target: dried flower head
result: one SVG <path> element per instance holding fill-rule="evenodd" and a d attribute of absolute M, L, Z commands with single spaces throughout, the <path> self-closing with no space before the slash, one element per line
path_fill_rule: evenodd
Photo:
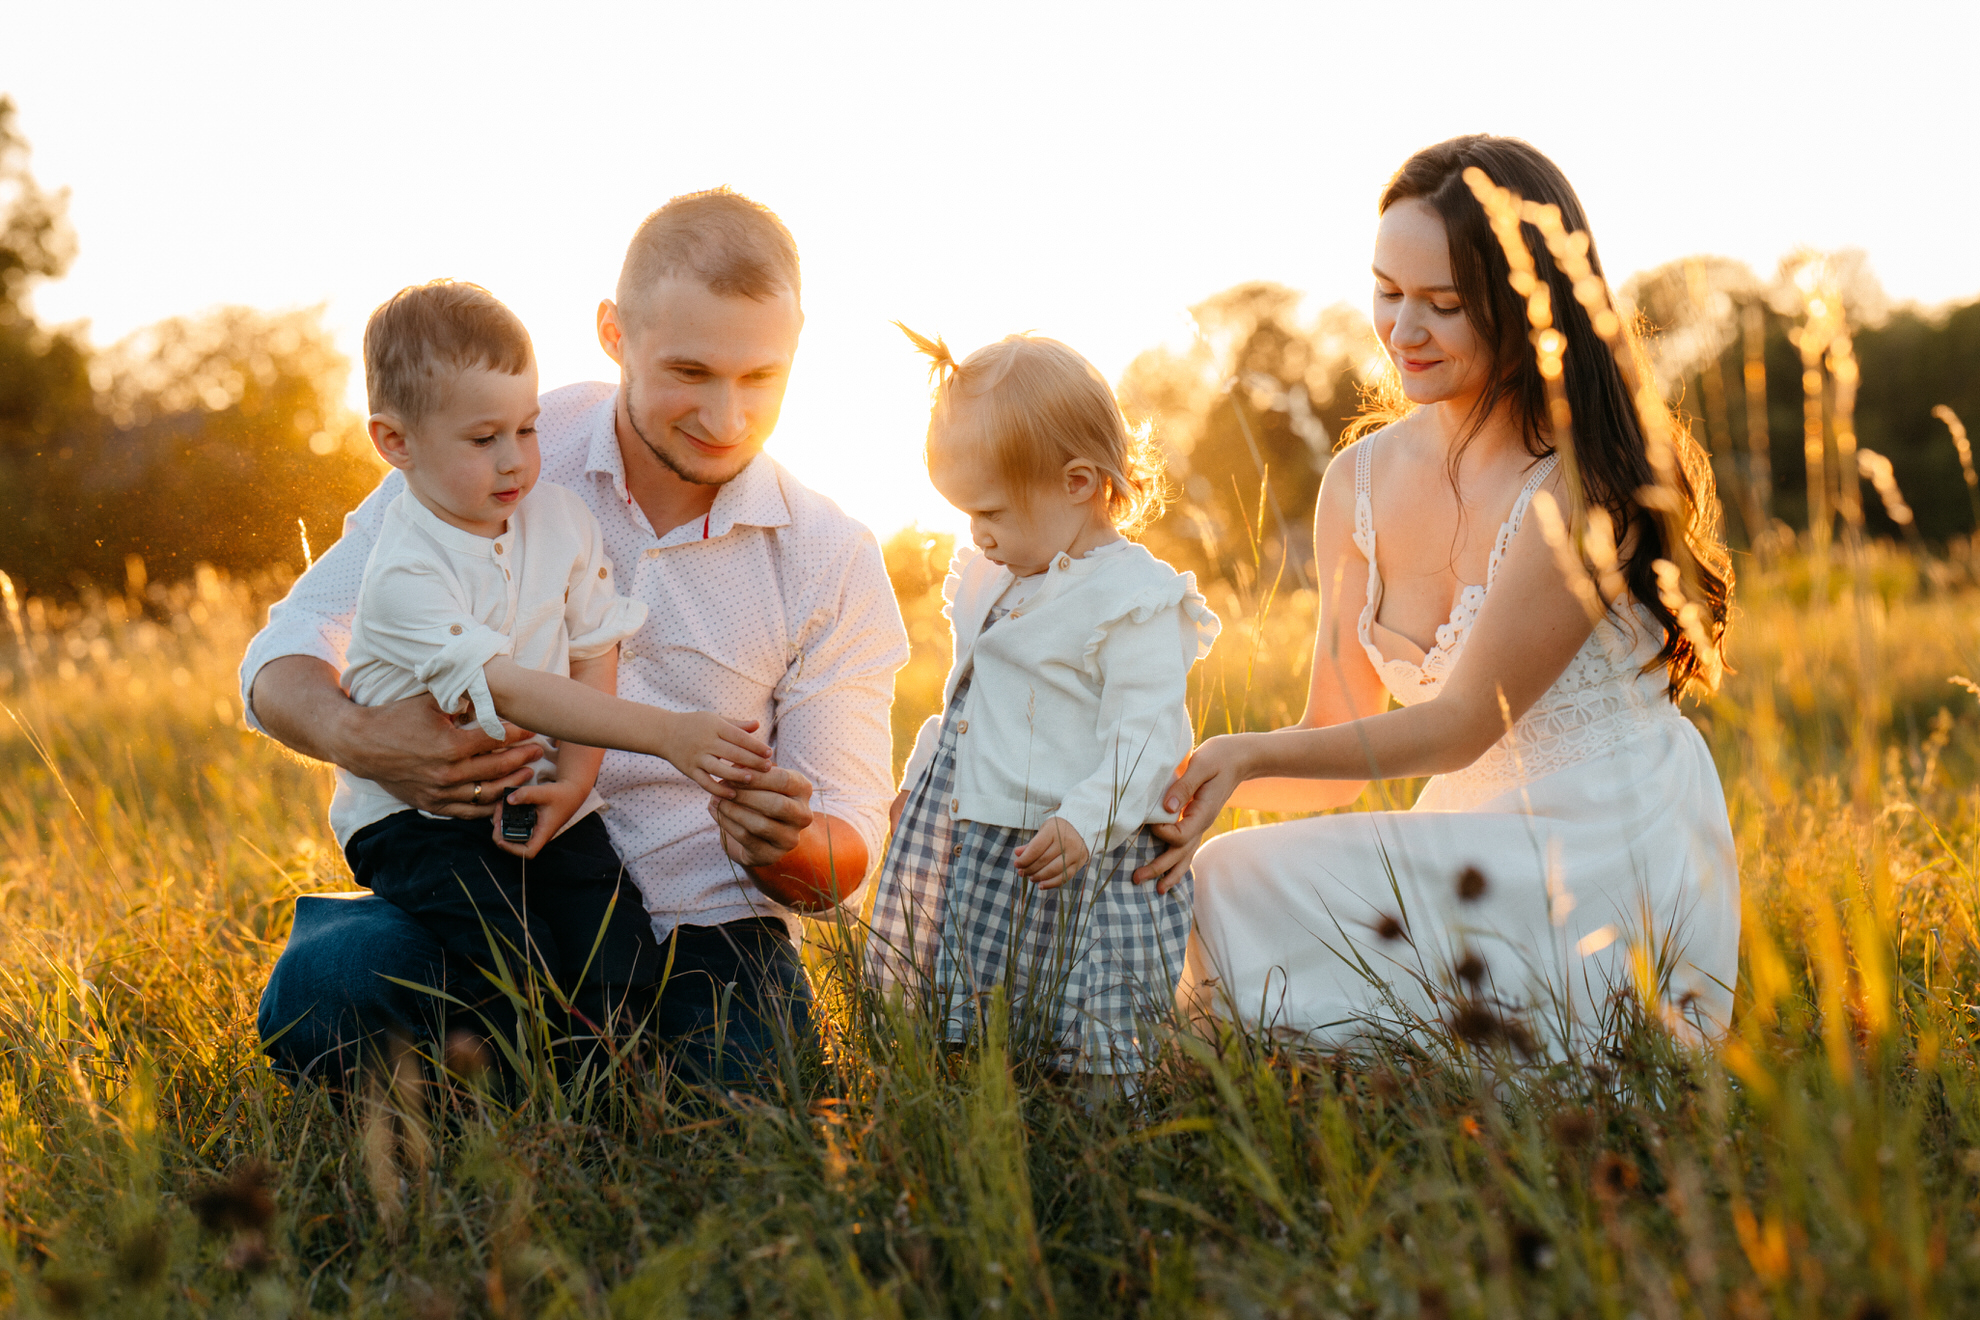
<path fill-rule="evenodd" d="M 1376 934 L 1385 941 L 1392 941 L 1402 938 L 1405 933 L 1405 929 L 1398 919 L 1392 915 L 1384 913 L 1376 921 L 1373 928 Z"/>
<path fill-rule="evenodd" d="M 1473 902 L 1485 895 L 1489 888 L 1489 883 L 1483 872 L 1477 866 L 1468 866 L 1459 873 L 1456 883 L 1458 897 L 1464 902 Z"/>
<path fill-rule="evenodd" d="M 1484 979 L 1488 970 L 1484 961 L 1475 951 L 1467 950 L 1464 956 L 1455 966 L 1453 970 L 1458 979 L 1475 989 Z"/>
<path fill-rule="evenodd" d="M 191 1204 L 203 1227 L 209 1232 L 260 1231 L 273 1219 L 276 1207 L 269 1186 L 274 1172 L 264 1160 L 252 1158 L 240 1162 L 226 1179 L 208 1182 L 193 1194 Z"/>
<path fill-rule="evenodd" d="M 1597 1192 L 1610 1197 L 1618 1197 L 1636 1189 L 1640 1182 L 1640 1173 L 1635 1163 L 1626 1157 L 1612 1152 L 1605 1152 L 1597 1159 L 1593 1173 L 1593 1181 Z"/>
<path fill-rule="evenodd" d="M 1577 1150 L 1587 1145 L 1595 1137 L 1596 1125 L 1592 1115 L 1585 1109 L 1564 1110 L 1554 1117 L 1552 1124 L 1553 1136 L 1557 1143 L 1570 1150 Z"/>

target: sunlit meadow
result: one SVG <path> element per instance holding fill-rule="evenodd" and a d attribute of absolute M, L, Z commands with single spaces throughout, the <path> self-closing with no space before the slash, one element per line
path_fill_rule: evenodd
<path fill-rule="evenodd" d="M 1980 1033 L 1966 991 L 1980 973 L 1980 706 L 1980 599 L 1966 558 L 1833 550 L 1825 564 L 1779 546 L 1768 564 L 1744 560 L 1730 680 L 1695 714 L 1722 769 L 1739 844 L 1747 910 L 1736 1029 L 1722 1051 L 1692 1055 L 1641 1023 L 1598 1060 L 1542 1066 L 1451 1040 L 1348 1059 L 1258 1039 L 1170 1037 L 1145 1095 L 1108 1099 L 1054 1083 L 995 1038 L 947 1056 L 912 1021 L 848 997 L 828 938 L 813 942 L 814 973 L 831 1006 L 820 1056 L 784 1058 L 761 1093 L 717 1092 L 631 1068 L 573 1096 L 542 1086 L 509 1105 L 467 1079 L 421 1085 L 411 1064 L 348 1109 L 284 1089 L 260 1058 L 252 1012 L 300 894 L 349 884 L 323 816 L 329 776 L 243 728 L 233 669 L 280 581 L 129 582 L 76 608 L 15 601 L 0 649 L 0 902 L 0 1296 L 19 1315 L 1369 1315 L 1957 1315 L 1980 1290 Z M 1286 723 L 1302 703 L 1314 599 L 1273 588 L 1268 564 L 1213 601 L 1230 625 L 1196 684 L 1205 729 Z M 889 548 L 917 652 L 900 682 L 897 743 L 937 701 L 948 647 L 932 572 L 942 549 L 905 536 Z"/>

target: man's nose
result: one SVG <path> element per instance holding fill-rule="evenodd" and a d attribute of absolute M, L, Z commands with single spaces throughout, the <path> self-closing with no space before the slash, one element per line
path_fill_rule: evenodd
<path fill-rule="evenodd" d="M 730 386 L 719 386 L 715 395 L 701 410 L 702 421 L 712 441 L 721 444 L 737 443 L 746 436 L 749 424 L 748 412 L 740 391 Z"/>

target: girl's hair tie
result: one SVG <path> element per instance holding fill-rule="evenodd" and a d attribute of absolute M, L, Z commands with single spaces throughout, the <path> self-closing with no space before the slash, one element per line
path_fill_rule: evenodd
<path fill-rule="evenodd" d="M 944 384 L 960 372 L 960 366 L 943 340 L 939 337 L 931 340 L 896 320 L 894 324 L 907 336 L 914 345 L 930 359 L 930 379 L 938 379 L 938 383 Z"/>

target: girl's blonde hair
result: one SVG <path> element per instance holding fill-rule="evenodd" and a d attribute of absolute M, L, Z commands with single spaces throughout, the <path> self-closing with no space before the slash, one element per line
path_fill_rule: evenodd
<path fill-rule="evenodd" d="M 1117 529 L 1132 534 L 1160 515 L 1165 501 L 1162 458 L 1148 427 L 1130 428 L 1106 379 L 1084 358 L 1062 342 L 1029 334 L 1010 335 L 957 361 L 941 338 L 931 340 L 896 322 L 916 347 L 929 356 L 936 387 L 928 434 L 931 448 L 938 438 L 986 445 L 1020 509 L 1037 486 L 1055 482 L 1066 463 L 1078 458 L 1091 462 L 1106 479 L 1106 511 Z"/>

